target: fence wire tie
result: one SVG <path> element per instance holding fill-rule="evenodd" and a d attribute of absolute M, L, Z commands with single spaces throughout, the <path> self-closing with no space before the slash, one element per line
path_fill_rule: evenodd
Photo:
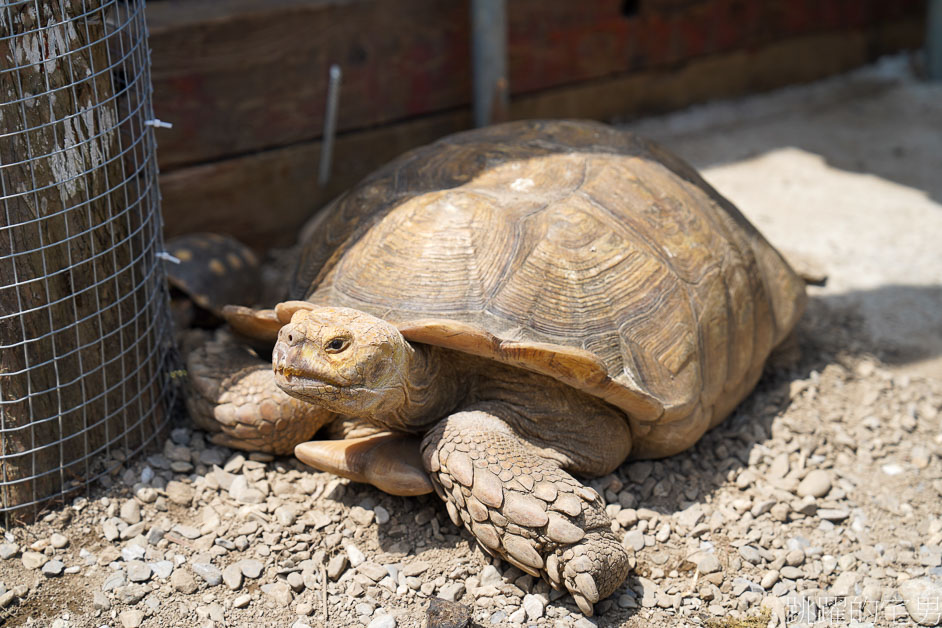
<path fill-rule="evenodd" d="M 181 260 L 173 255 L 166 251 L 161 251 L 155 254 L 158 259 L 159 259 L 176 264 L 181 264 Z"/>
<path fill-rule="evenodd" d="M 173 124 L 170 122 L 163 121 L 157 118 L 153 118 L 144 121 L 145 126 L 149 126 L 157 128 L 173 128 Z"/>

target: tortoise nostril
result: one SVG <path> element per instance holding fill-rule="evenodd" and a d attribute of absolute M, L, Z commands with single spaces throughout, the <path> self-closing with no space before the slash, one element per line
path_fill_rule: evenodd
<path fill-rule="evenodd" d="M 293 334 L 289 333 L 287 336 L 288 343 L 293 343 L 294 339 Z"/>

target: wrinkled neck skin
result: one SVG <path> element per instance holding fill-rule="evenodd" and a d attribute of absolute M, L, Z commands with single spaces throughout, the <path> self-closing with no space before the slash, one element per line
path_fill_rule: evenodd
<path fill-rule="evenodd" d="M 385 412 L 368 413 L 363 417 L 381 425 L 396 430 L 410 432 L 422 432 L 431 424 L 455 410 L 466 396 L 470 373 L 463 373 L 454 360 L 448 359 L 443 350 L 433 346 L 412 343 L 409 359 L 402 373 L 401 394 L 397 395 L 399 403 L 387 408 Z"/>

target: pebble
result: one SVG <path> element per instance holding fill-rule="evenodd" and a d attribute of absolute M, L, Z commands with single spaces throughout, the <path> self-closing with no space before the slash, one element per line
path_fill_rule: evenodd
<path fill-rule="evenodd" d="M 23 565 L 27 569 L 39 569 L 48 561 L 47 557 L 41 553 L 33 551 L 27 551 L 23 553 L 21 560 Z"/>
<path fill-rule="evenodd" d="M 143 546 L 135 544 L 129 544 L 122 548 L 120 553 L 123 560 L 127 562 L 138 560 L 142 560 L 145 556 L 146 550 Z"/>
<path fill-rule="evenodd" d="M 123 628 L 139 628 L 143 622 L 145 616 L 142 611 L 135 609 L 125 611 L 120 614 L 119 619 Z"/>
<path fill-rule="evenodd" d="M 913 621 L 924 626 L 936 626 L 942 622 L 942 585 L 927 578 L 915 578 L 902 582 L 897 589 L 906 609 Z"/>
<path fill-rule="evenodd" d="M 349 561 L 346 553 L 340 553 L 333 556 L 328 563 L 327 568 L 327 574 L 330 579 L 334 581 L 338 580 L 347 568 Z"/>
<path fill-rule="evenodd" d="M 163 560 L 147 564 L 151 568 L 153 575 L 154 575 L 161 579 L 166 579 L 170 577 L 173 571 L 174 567 L 173 563 L 168 560 Z"/>
<path fill-rule="evenodd" d="M 186 594 L 192 594 L 198 589 L 198 585 L 195 579 L 191 573 L 185 570 L 175 570 L 170 579 L 171 586 L 179 592 Z"/>
<path fill-rule="evenodd" d="M 465 593 L 465 585 L 461 582 L 451 582 L 439 588 L 438 597 L 450 602 L 456 602 Z"/>
<path fill-rule="evenodd" d="M 101 587 L 102 591 L 107 592 L 123 586 L 128 582 L 125 573 L 122 571 L 117 571 L 106 578 Z"/>
<path fill-rule="evenodd" d="M 42 567 L 42 574 L 48 577 L 55 577 L 59 576 L 63 573 L 65 566 L 63 562 L 59 560 L 53 559 L 45 563 Z"/>
<path fill-rule="evenodd" d="M 889 476 L 894 476 L 902 474 L 904 472 L 904 468 L 900 465 L 896 463 L 888 463 L 881 467 L 883 473 Z"/>
<path fill-rule="evenodd" d="M 234 480 L 228 491 L 231 497 L 242 504 L 259 504 L 264 501 L 265 496 L 258 488 L 251 486 L 243 475 L 239 475 Z"/>
<path fill-rule="evenodd" d="M 172 481 L 167 484 L 165 491 L 169 500 L 174 503 L 179 505 L 186 506 L 190 505 L 194 496 L 194 489 L 188 485 L 178 481 Z"/>
<path fill-rule="evenodd" d="M 636 524 L 639 520 L 638 515 L 636 510 L 632 508 L 625 508 L 618 511 L 614 517 L 620 526 L 626 529 Z"/>
<path fill-rule="evenodd" d="M 135 492 L 135 497 L 143 503 L 148 504 L 155 502 L 158 496 L 157 491 L 151 487 L 145 486 L 138 488 Z"/>
<path fill-rule="evenodd" d="M 223 569 L 222 574 L 222 579 L 228 588 L 234 591 L 241 588 L 243 580 L 243 574 L 240 565 L 236 564 L 232 564 Z"/>
<path fill-rule="evenodd" d="M 294 507 L 286 505 L 284 505 L 277 508 L 274 513 L 278 523 L 284 527 L 288 527 L 294 524 L 297 518 L 297 516 Z"/>
<path fill-rule="evenodd" d="M 120 512 L 120 518 L 128 524 L 135 524 L 142 521 L 140 504 L 135 499 L 129 499 L 123 503 Z"/>
<path fill-rule="evenodd" d="M 534 621 L 543 617 L 545 606 L 544 602 L 541 596 L 530 594 L 524 595 L 522 606 L 526 613 L 527 619 Z"/>
<path fill-rule="evenodd" d="M 251 600 L 251 595 L 247 594 L 244 594 L 237 597 L 233 601 L 233 608 L 245 608 L 250 604 Z"/>
<path fill-rule="evenodd" d="M 110 610 L 112 605 L 110 599 L 103 592 L 99 591 L 95 591 L 93 594 L 93 608 L 96 610 Z"/>
<path fill-rule="evenodd" d="M 103 535 L 107 541 L 113 541 L 119 538 L 120 534 L 116 521 L 112 518 L 108 518 L 102 524 L 102 531 Z"/>
<path fill-rule="evenodd" d="M 147 595 L 150 589 L 141 584 L 130 584 L 113 590 L 116 598 L 121 604 L 132 605 L 136 604 Z"/>
<path fill-rule="evenodd" d="M 765 573 L 760 581 L 760 585 L 762 589 L 768 590 L 779 580 L 780 574 L 778 570 L 770 570 Z"/>
<path fill-rule="evenodd" d="M 62 549 L 68 546 L 70 541 L 68 537 L 60 533 L 55 533 L 50 536 L 49 542 L 51 546 L 56 549 Z"/>
<path fill-rule="evenodd" d="M 362 527 L 370 525 L 373 521 L 374 513 L 372 510 L 368 510 L 360 506 L 355 506 L 350 509 L 349 516 L 356 524 Z"/>
<path fill-rule="evenodd" d="M 526 619 L 526 612 L 524 608 L 520 608 L 512 613 L 508 616 L 508 621 L 513 624 L 522 624 Z"/>
<path fill-rule="evenodd" d="M 373 618 L 368 625 L 368 628 L 396 628 L 396 620 L 391 614 L 383 614 Z"/>
<path fill-rule="evenodd" d="M 306 602 L 302 602 L 297 605 L 295 611 L 297 615 L 302 616 L 310 616 L 313 612 L 314 608 L 312 604 Z"/>
<path fill-rule="evenodd" d="M 626 534 L 623 540 L 623 545 L 632 549 L 637 552 L 644 548 L 645 544 L 644 535 L 640 530 L 635 529 Z"/>
<path fill-rule="evenodd" d="M 301 573 L 297 572 L 292 572 L 287 575 L 286 580 L 288 584 L 294 591 L 299 593 L 303 591 L 305 587 L 304 581 Z"/>
<path fill-rule="evenodd" d="M 722 567 L 716 555 L 712 553 L 705 553 L 696 560 L 697 567 L 701 574 L 710 574 L 721 571 Z"/>
<path fill-rule="evenodd" d="M 153 526 L 149 531 L 146 537 L 146 541 L 151 545 L 157 545 L 160 541 L 165 536 L 166 532 L 165 530 L 158 526 Z"/>
<path fill-rule="evenodd" d="M 198 575 L 210 586 L 216 586 L 222 582 L 222 573 L 220 569 L 210 563 L 198 562 L 194 562 L 190 566 L 194 573 Z"/>
<path fill-rule="evenodd" d="M 760 564 L 762 560 L 762 557 L 759 552 L 755 547 L 748 545 L 744 545 L 738 550 L 742 559 L 754 565 Z"/>
<path fill-rule="evenodd" d="M 639 484 L 643 483 L 651 474 L 653 470 L 653 463 L 649 461 L 641 461 L 628 465 L 627 470 L 629 479 L 633 482 Z"/>
<path fill-rule="evenodd" d="M 430 565 L 428 562 L 422 561 L 416 561 L 403 566 L 400 572 L 406 577 L 410 577 L 420 575 L 429 569 Z M 492 565 L 488 565 L 481 571 L 481 584 L 484 585 L 485 573 L 496 573 L 499 582 L 500 576 L 496 569 Z"/>
<path fill-rule="evenodd" d="M 346 545 L 345 549 L 347 557 L 351 566 L 356 568 L 366 560 L 364 553 L 355 545 L 350 543 Z"/>
<path fill-rule="evenodd" d="M 278 605 L 284 607 L 289 606 L 293 598 L 293 594 L 289 585 L 284 582 L 275 582 L 277 583 L 262 585 L 261 589 L 268 597 Z"/>
<path fill-rule="evenodd" d="M 132 582 L 146 582 L 152 577 L 152 570 L 150 566 L 140 561 L 132 561 L 127 564 L 127 579 Z"/>
<path fill-rule="evenodd" d="M 14 543 L 4 543 L 0 545 L 0 559 L 6 560 L 15 556 L 19 551 L 19 546 Z"/>
<path fill-rule="evenodd" d="M 185 539 L 194 540 L 201 536 L 200 530 L 191 526 L 180 524 L 173 526 L 172 531 Z"/>
<path fill-rule="evenodd" d="M 389 522 L 390 518 L 390 513 L 383 506 L 377 505 L 373 510 L 375 515 L 376 523 L 379 525 L 383 525 Z"/>
<path fill-rule="evenodd" d="M 858 574 L 853 571 L 843 571 L 836 579 L 830 588 L 831 595 L 838 596 L 848 596 L 856 594 L 855 590 L 858 579 Z"/>
<path fill-rule="evenodd" d="M 357 571 L 365 575 L 375 582 L 382 580 L 388 573 L 385 568 L 371 561 L 367 561 L 357 567 Z"/>
<path fill-rule="evenodd" d="M 253 559 L 245 559 L 238 563 L 242 573 L 246 577 L 252 579 L 256 579 L 260 577 L 263 569 L 263 565 L 260 561 Z"/>
<path fill-rule="evenodd" d="M 829 472 L 821 469 L 816 469 L 809 472 L 801 481 L 798 485 L 796 492 L 799 497 L 810 497 L 821 498 L 828 494 L 832 486 L 832 480 Z"/>
<path fill-rule="evenodd" d="M 848 518 L 850 513 L 845 509 L 820 509 L 816 512 L 818 517 L 824 520 L 832 522 L 839 522 Z"/>
<path fill-rule="evenodd" d="M 800 568 L 786 565 L 782 567 L 779 571 L 781 576 L 788 579 L 794 580 L 802 578 L 804 575 L 803 571 Z"/>
<path fill-rule="evenodd" d="M 796 548 L 788 552 L 785 557 L 785 563 L 790 566 L 795 567 L 800 566 L 804 562 L 805 558 L 805 552 L 800 548 Z"/>

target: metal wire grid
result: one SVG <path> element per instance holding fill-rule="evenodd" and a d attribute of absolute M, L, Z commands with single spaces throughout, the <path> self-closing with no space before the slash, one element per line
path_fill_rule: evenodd
<path fill-rule="evenodd" d="M 148 445 L 165 428 L 175 399 L 169 376 L 172 357 L 171 326 L 160 256 L 162 245 L 144 0 L 60 0 L 56 2 L 24 0 L 0 2 L 0 200 L 4 215 L 0 230 L 0 510 L 10 513 L 80 490 Z"/>

